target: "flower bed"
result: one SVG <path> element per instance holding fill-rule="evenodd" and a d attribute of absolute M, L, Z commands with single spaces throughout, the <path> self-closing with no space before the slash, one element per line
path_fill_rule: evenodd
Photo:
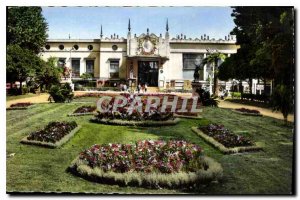
<path fill-rule="evenodd" d="M 224 153 L 235 153 L 247 151 L 252 151 L 261 150 L 261 147 L 255 146 L 255 145 L 252 141 L 247 138 L 246 137 L 237 135 L 231 132 L 222 125 L 212 124 L 208 124 L 210 125 L 197 127 L 192 127 L 192 130 L 208 142 L 210 143 Z"/>
<path fill-rule="evenodd" d="M 262 116 L 262 115 L 258 110 L 254 110 L 245 108 L 240 108 L 238 109 L 234 109 L 233 111 L 237 113 L 245 115 L 258 116 Z"/>
<path fill-rule="evenodd" d="M 53 148 L 55 148 L 60 146 L 69 140 L 80 128 L 75 121 L 71 121 L 73 122 L 51 122 L 41 130 L 36 131 L 31 133 L 27 136 L 21 140 L 21 143 L 38 145 Z"/>
<path fill-rule="evenodd" d="M 82 152 L 72 163 L 70 167 L 70 171 L 78 175 L 94 181 L 105 183 L 124 185 L 152 187 L 164 187 L 175 188 L 188 187 L 197 184 L 205 183 L 219 179 L 222 175 L 222 169 L 220 164 L 203 155 L 203 150 L 197 145 L 189 143 L 185 141 L 176 141 L 172 140 L 167 142 L 159 140 L 159 141 L 146 140 L 137 142 L 134 144 L 112 144 L 94 145 L 90 148 Z"/>
<path fill-rule="evenodd" d="M 17 103 L 10 105 L 10 107 L 6 109 L 9 110 L 21 110 L 30 108 L 35 105 L 29 102 L 25 102 L 23 103 Z"/>
<path fill-rule="evenodd" d="M 97 107 L 95 106 L 82 106 L 78 108 L 72 113 L 68 114 L 68 116 L 76 116 L 87 115 L 91 115 L 95 114 L 94 111 L 96 111 Z"/>
<path fill-rule="evenodd" d="M 174 118 L 173 114 L 168 107 L 165 112 L 159 112 L 160 106 L 156 108 L 151 107 L 149 112 L 144 112 L 140 111 L 133 109 L 135 110 L 130 111 L 130 105 L 135 97 L 134 95 L 125 93 L 126 94 L 121 94 L 127 99 L 127 103 L 124 107 L 120 107 L 115 111 L 113 111 L 113 105 L 115 101 L 115 97 L 105 104 L 107 105 L 102 105 L 102 109 L 108 109 L 108 112 L 100 112 L 98 111 L 94 118 L 90 121 L 98 123 L 118 125 L 146 126 L 161 125 L 174 125 L 178 123 L 180 119 Z M 147 96 L 142 96 L 141 101 L 141 107 L 144 111 L 146 106 L 147 100 Z"/>

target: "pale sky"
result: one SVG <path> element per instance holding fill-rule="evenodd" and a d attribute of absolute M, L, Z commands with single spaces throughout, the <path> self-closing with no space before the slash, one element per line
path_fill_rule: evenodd
<path fill-rule="evenodd" d="M 204 34 L 209 35 L 209 37 L 217 39 L 222 38 L 230 33 L 234 26 L 233 20 L 231 16 L 232 9 L 229 7 L 42 7 L 44 16 L 49 26 L 48 34 L 50 39 L 67 39 L 70 33 L 72 39 L 99 39 L 101 23 L 102 24 L 104 37 L 109 37 L 114 33 L 120 37 L 127 37 L 129 17 L 131 21 L 131 33 L 139 35 L 146 32 L 149 27 L 149 32 L 158 35 L 161 33 L 164 37 L 165 32 L 166 22 L 167 18 L 169 22 L 169 32 L 172 38 L 182 33 L 189 38 L 199 37 Z"/>

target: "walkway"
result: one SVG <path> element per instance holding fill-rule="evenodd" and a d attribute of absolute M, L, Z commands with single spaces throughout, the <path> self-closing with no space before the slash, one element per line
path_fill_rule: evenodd
<path fill-rule="evenodd" d="M 281 112 L 277 111 L 273 112 L 272 111 L 271 109 L 264 108 L 252 106 L 236 103 L 231 102 L 222 100 L 220 100 L 219 107 L 222 108 L 228 108 L 232 109 L 239 108 L 245 107 L 243 108 L 254 109 L 260 111 L 261 114 L 267 116 L 283 120 L 283 116 Z M 290 114 L 288 116 L 288 121 L 293 122 L 294 122 L 294 115 Z"/>
<path fill-rule="evenodd" d="M 254 109 L 260 111 L 263 115 L 279 119 L 283 120 L 283 116 L 282 116 L 281 112 L 272 112 L 272 110 L 270 109 L 252 106 L 245 105 L 237 103 L 230 102 L 226 101 L 220 100 L 219 107 L 222 108 L 227 108 L 231 109 L 240 108 L 245 107 L 243 108 Z M 47 102 L 49 95 L 47 94 L 41 94 L 33 97 L 29 97 L 20 99 L 12 100 L 6 102 L 6 106 L 8 107 L 12 104 L 22 102 L 40 103 L 44 103 Z M 92 93 L 89 91 L 76 91 L 75 94 L 76 95 L 87 93 Z M 288 114 L 288 121 L 293 122 L 294 120 L 294 115 L 290 114 L 289 116 Z M 178 96 L 191 97 L 191 94 L 189 93 L 182 93 Z M 103 93 L 117 93 L 115 92 L 100 92 Z"/>

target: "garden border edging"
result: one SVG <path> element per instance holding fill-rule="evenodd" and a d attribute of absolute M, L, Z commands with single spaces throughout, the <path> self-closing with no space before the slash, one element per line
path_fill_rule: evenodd
<path fill-rule="evenodd" d="M 256 146 L 246 146 L 230 148 L 225 147 L 225 146 L 217 141 L 213 138 L 207 135 L 200 130 L 196 127 L 191 127 L 192 131 L 194 132 L 202 138 L 207 142 L 209 143 L 218 149 L 223 153 L 226 154 L 231 154 L 244 152 L 253 151 L 257 151 L 262 150 L 262 147 Z"/>

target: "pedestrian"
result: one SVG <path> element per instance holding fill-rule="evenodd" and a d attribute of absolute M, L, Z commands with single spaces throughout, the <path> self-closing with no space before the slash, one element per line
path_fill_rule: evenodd
<path fill-rule="evenodd" d="M 125 93 L 127 90 L 127 85 L 125 83 L 124 86 L 123 85 L 124 88 Z"/>
<path fill-rule="evenodd" d="M 137 89 L 138 93 L 140 93 L 141 87 L 141 85 L 139 83 Z"/>
<path fill-rule="evenodd" d="M 147 83 L 145 83 L 144 89 L 146 94 L 147 91 L 147 86 L 148 88 Z"/>

